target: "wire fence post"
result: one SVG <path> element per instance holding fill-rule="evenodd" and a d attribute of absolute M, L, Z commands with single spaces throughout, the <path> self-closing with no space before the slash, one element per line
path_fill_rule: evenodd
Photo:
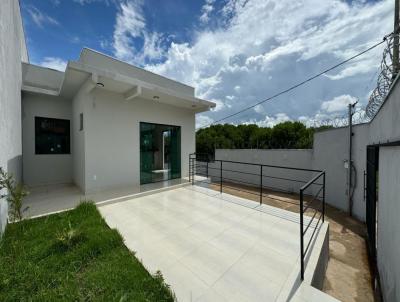
<path fill-rule="evenodd" d="M 260 165 L 260 205 L 262 204 L 263 194 L 263 167 L 264 166 Z"/>
<path fill-rule="evenodd" d="M 220 162 L 220 192 L 222 195 L 222 159 Z"/>
<path fill-rule="evenodd" d="M 324 223 L 325 215 L 325 187 L 326 189 L 325 181 L 325 177 L 326 173 L 324 171 L 323 176 L 323 189 L 322 206 L 322 220 Z"/>
<path fill-rule="evenodd" d="M 303 225 L 303 191 L 304 190 L 300 189 L 300 250 L 301 268 L 301 280 L 304 280 L 304 250 Z"/>
<path fill-rule="evenodd" d="M 209 174 L 209 162 L 207 158 L 206 169 L 206 176 L 208 180 Z"/>

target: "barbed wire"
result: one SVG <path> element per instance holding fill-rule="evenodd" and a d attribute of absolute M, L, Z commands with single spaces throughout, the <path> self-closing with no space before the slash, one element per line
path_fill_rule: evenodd
<path fill-rule="evenodd" d="M 386 43 L 383 53 L 380 67 L 372 77 L 366 88 L 367 89 L 370 85 L 373 79 L 379 73 L 377 80 L 377 85 L 371 94 L 367 105 L 365 109 L 359 107 L 352 113 L 352 123 L 355 125 L 370 122 L 382 104 L 390 89 L 393 79 L 393 49 L 395 33 L 390 33 L 384 37 L 382 41 L 376 44 L 364 51 L 332 67 L 327 70 L 332 70 L 357 57 L 367 52 L 384 43 Z M 347 113 L 339 116 L 328 117 L 318 116 L 304 120 L 299 120 L 308 127 L 318 128 L 323 126 L 342 127 L 348 126 L 349 122 L 348 115 Z M 254 107 L 259 104 L 263 103 L 296 88 L 321 75 L 325 74 L 328 71 L 326 70 L 304 81 L 260 102 L 206 125 L 200 127 L 195 130 L 198 130 L 216 124 L 228 118 L 236 115 Z"/>
<path fill-rule="evenodd" d="M 390 89 L 394 79 L 393 70 L 393 48 L 395 35 L 393 33 L 384 37 L 386 45 L 383 51 L 380 67 L 375 74 L 373 78 L 378 74 L 376 87 L 371 94 L 367 105 L 365 109 L 359 108 L 354 111 L 352 117 L 352 122 L 354 125 L 369 122 L 375 115 L 381 106 Z M 307 126 L 316 128 L 325 126 L 340 127 L 348 126 L 349 122 L 348 115 L 347 113 L 343 115 L 326 118 L 318 118 L 318 117 L 304 121 L 302 122 Z"/>
<path fill-rule="evenodd" d="M 393 81 L 393 49 L 395 33 L 390 35 L 386 37 L 386 46 L 384 49 L 380 66 L 380 72 L 378 76 L 376 88 L 372 92 L 365 110 L 367 115 L 370 119 L 373 118 L 381 106 L 383 102 L 389 91 Z"/>
<path fill-rule="evenodd" d="M 307 127 L 320 128 L 318 127 L 331 126 L 336 128 L 339 127 L 343 127 L 348 126 L 349 123 L 348 114 L 342 114 L 344 115 L 330 117 L 328 118 L 315 118 L 304 121 L 303 122 Z M 352 118 L 352 122 L 354 125 L 369 122 L 370 118 L 366 115 L 366 111 L 361 108 L 357 108 L 353 113 Z"/>

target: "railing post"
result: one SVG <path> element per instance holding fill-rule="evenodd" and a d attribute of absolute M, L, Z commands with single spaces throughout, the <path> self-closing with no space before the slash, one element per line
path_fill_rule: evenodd
<path fill-rule="evenodd" d="M 192 158 L 192 185 L 194 185 L 195 171 L 195 164 L 196 158 Z"/>
<path fill-rule="evenodd" d="M 326 189 L 325 182 L 325 171 L 323 174 L 323 191 L 322 206 L 322 220 L 324 223 L 325 213 L 325 187 Z"/>
<path fill-rule="evenodd" d="M 189 154 L 189 182 L 191 182 L 191 157 Z"/>
<path fill-rule="evenodd" d="M 222 159 L 220 162 L 220 192 L 222 195 Z"/>
<path fill-rule="evenodd" d="M 262 205 L 263 193 L 263 167 L 264 166 L 260 165 L 260 205 Z"/>
<path fill-rule="evenodd" d="M 300 189 L 300 248 L 301 272 L 301 280 L 304 280 L 304 247 L 303 228 L 303 191 L 304 190 Z"/>
<path fill-rule="evenodd" d="M 209 174 L 209 162 L 207 158 L 206 169 L 206 176 L 208 180 Z"/>

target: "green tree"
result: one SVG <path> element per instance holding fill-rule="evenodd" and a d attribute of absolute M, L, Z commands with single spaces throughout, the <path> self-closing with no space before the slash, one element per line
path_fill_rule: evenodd
<path fill-rule="evenodd" d="M 313 128 L 308 128 L 303 124 L 299 122 L 284 122 L 271 128 L 267 127 L 260 127 L 256 124 L 238 125 L 238 126 L 227 124 L 212 125 L 210 127 L 198 130 L 196 134 L 196 152 L 207 154 L 213 158 L 215 149 L 219 148 L 232 149 L 242 149 L 246 148 L 257 149 L 271 149 L 280 148 L 295 149 L 312 148 L 313 140 L 313 135 L 316 131 L 323 130 L 330 127 L 322 127 L 317 129 Z"/>

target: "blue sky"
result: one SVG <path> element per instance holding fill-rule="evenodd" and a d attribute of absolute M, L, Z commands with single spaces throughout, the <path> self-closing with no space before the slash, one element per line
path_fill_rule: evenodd
<path fill-rule="evenodd" d="M 20 0 L 31 63 L 63 70 L 67 61 L 77 59 L 82 48 L 86 46 L 144 68 L 196 87 L 196 96 L 217 102 L 217 107 L 214 111 L 199 115 L 196 120 L 198 126 L 209 123 L 265 98 L 356 53 L 381 40 L 384 35 L 393 30 L 393 0 L 374 1 L 358 0 L 349 1 L 335 0 L 200 0 L 196 1 L 174 0 Z M 344 114 L 348 103 L 359 100 L 360 107 L 364 107 L 374 86 L 383 48 L 380 47 L 351 63 L 292 92 L 226 121 L 234 123 L 245 123 L 252 122 L 269 126 L 285 120 L 304 120 L 321 119 Z"/>

